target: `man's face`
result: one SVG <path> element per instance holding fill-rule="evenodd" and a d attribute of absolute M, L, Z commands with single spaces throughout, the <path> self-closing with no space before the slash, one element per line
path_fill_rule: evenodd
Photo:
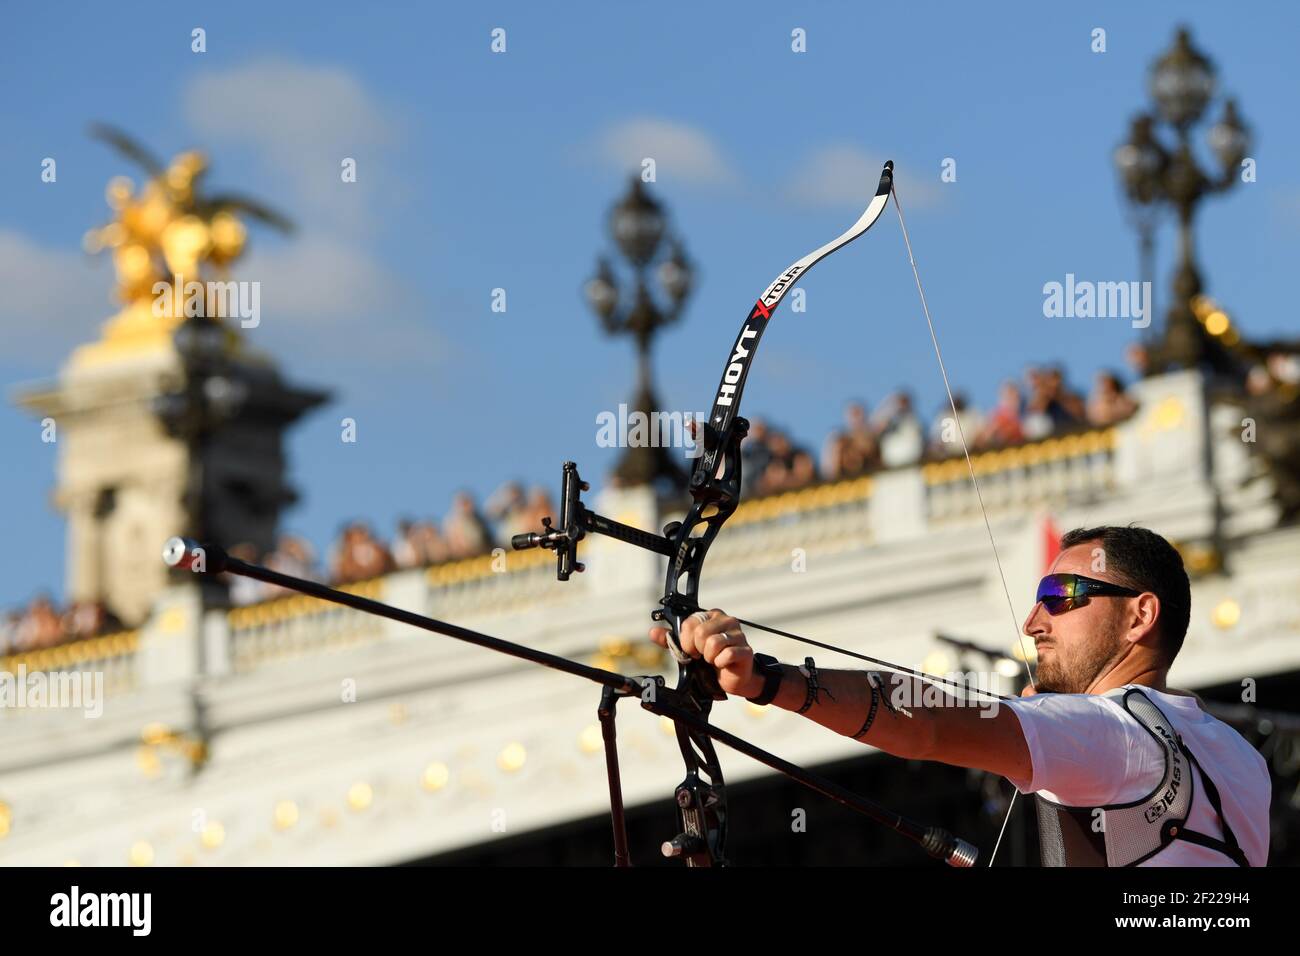
<path fill-rule="evenodd" d="M 1129 611 L 1132 598 L 1090 596 L 1085 604 L 1052 617 L 1040 602 L 1035 605 L 1024 623 L 1024 634 L 1034 639 L 1038 657 L 1036 685 L 1038 692 L 1085 693 L 1130 647 L 1132 615 Z M 1120 583 L 1113 575 L 1099 569 L 1100 541 L 1081 543 L 1063 551 L 1053 565 L 1052 573 L 1075 573 L 1098 580 Z"/>

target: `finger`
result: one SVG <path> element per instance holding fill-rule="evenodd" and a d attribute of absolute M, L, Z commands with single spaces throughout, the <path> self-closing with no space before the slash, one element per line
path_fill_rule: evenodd
<path fill-rule="evenodd" d="M 736 621 L 719 609 L 712 609 L 706 611 L 702 610 L 693 614 L 688 618 L 683 620 L 683 630 L 689 625 L 693 638 L 702 643 L 707 637 L 727 630 L 729 626 L 735 625 Z"/>
<path fill-rule="evenodd" d="M 652 641 L 662 647 L 668 648 L 668 629 L 661 627 L 653 627 L 649 629 L 649 636 Z"/>
<path fill-rule="evenodd" d="M 747 661 L 752 661 L 755 652 L 751 646 L 733 644 L 721 649 L 716 655 L 711 662 L 716 669 L 743 669 Z"/>
<path fill-rule="evenodd" d="M 710 662 L 724 648 L 738 639 L 742 644 L 747 643 L 737 620 L 720 609 L 696 612 L 682 620 L 679 633 L 680 644 L 684 652 L 693 657 L 703 657 Z"/>
<path fill-rule="evenodd" d="M 681 619 L 678 630 L 678 637 L 683 646 L 689 641 L 693 642 L 693 638 L 697 629 L 702 626 L 702 622 L 697 614 L 692 614 Z"/>
<path fill-rule="evenodd" d="M 706 660 L 715 663 L 718 655 L 727 648 L 735 646 L 748 647 L 746 635 L 735 618 L 719 613 L 718 617 L 711 619 L 705 626 L 710 633 L 701 642 L 698 634 L 696 639 Z"/>
<path fill-rule="evenodd" d="M 729 631 L 735 632 L 740 630 L 741 626 L 739 620 L 720 609 L 714 609 L 709 612 L 711 616 L 709 622 L 711 629 L 718 632 Z"/>
<path fill-rule="evenodd" d="M 709 633 L 708 629 L 710 621 L 705 620 L 707 613 L 702 611 L 690 615 L 682 619 L 678 633 L 678 639 L 683 652 L 693 657 L 700 657 L 703 653 L 703 648 Z"/>

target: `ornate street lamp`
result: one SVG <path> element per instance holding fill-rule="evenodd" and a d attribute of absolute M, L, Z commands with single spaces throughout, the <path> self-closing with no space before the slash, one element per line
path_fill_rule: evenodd
<path fill-rule="evenodd" d="M 217 319 L 191 315 L 173 332 L 173 342 L 183 370 L 184 379 L 179 388 L 156 396 L 153 401 L 153 410 L 169 434 L 186 442 L 188 449 L 189 471 L 184 501 L 187 526 L 198 540 L 221 540 L 217 529 L 212 527 L 208 513 L 205 469 L 212 436 L 226 424 L 238 416 L 248 398 L 248 385 L 237 377 L 229 359 L 230 333 Z"/>
<path fill-rule="evenodd" d="M 638 350 L 638 385 L 631 407 L 647 417 L 660 409 L 652 385 L 650 358 L 654 335 L 679 319 L 694 282 L 693 268 L 677 238 L 667 238 L 667 220 L 660 203 L 647 194 L 639 177 L 633 177 L 628 193 L 611 209 L 608 224 L 612 239 L 633 272 L 631 292 L 622 291 L 608 257 L 598 257 L 596 274 L 585 283 L 583 291 L 587 302 L 609 335 L 632 335 Z M 636 446 L 629 448 L 614 470 L 614 478 L 622 485 L 660 484 L 679 489 L 687 481 L 683 468 L 664 446 Z M 653 295 L 646 278 L 653 272 L 660 294 Z"/>
<path fill-rule="evenodd" d="M 1189 30 L 1181 27 L 1176 34 L 1174 46 L 1156 61 L 1151 73 L 1150 92 L 1157 105 L 1162 118 L 1181 132 L 1198 119 L 1213 95 L 1216 77 L 1211 62 L 1191 45 Z"/>
<path fill-rule="evenodd" d="M 609 226 L 613 237 L 626 258 L 639 268 L 649 263 L 653 257 L 663 236 L 666 224 L 660 204 L 647 194 L 639 177 L 632 177 L 629 193 L 611 210 Z"/>
<path fill-rule="evenodd" d="M 1179 225 L 1179 262 L 1173 281 L 1174 297 L 1168 312 L 1162 341 L 1151 345 L 1149 372 L 1206 365 L 1223 372 L 1234 365 L 1220 344 L 1197 323 L 1191 304 L 1203 287 L 1195 262 L 1193 223 L 1196 207 L 1205 197 L 1232 188 L 1249 147 L 1249 135 L 1232 99 L 1225 102 L 1222 118 L 1208 130 L 1207 141 L 1219 169 L 1217 174 L 1205 173 L 1193 154 L 1190 128 L 1201 119 L 1214 96 L 1217 79 L 1213 64 L 1193 47 L 1187 29 L 1178 30 L 1173 48 L 1157 59 L 1151 71 L 1150 92 L 1155 104 L 1154 114 L 1139 114 L 1132 122 L 1128 139 L 1115 150 L 1114 160 L 1130 211 L 1141 236 L 1145 274 L 1149 269 L 1151 238 L 1156 217 L 1164 207 L 1175 211 Z M 1173 129 L 1173 142 L 1166 146 L 1157 127 L 1162 123 Z"/>

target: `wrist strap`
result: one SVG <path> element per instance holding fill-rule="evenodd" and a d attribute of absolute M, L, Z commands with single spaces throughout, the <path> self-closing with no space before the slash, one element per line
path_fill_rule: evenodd
<path fill-rule="evenodd" d="M 889 698 L 885 678 L 880 672 L 870 671 L 865 673 L 870 688 L 871 700 L 867 716 L 861 728 L 853 735 L 853 739 L 860 739 L 866 735 L 873 723 L 877 715 L 879 707 L 882 703 L 886 709 L 892 713 L 899 713 L 901 708 L 896 708 Z M 907 716 L 912 716 L 908 710 L 902 708 L 901 712 Z"/>
<path fill-rule="evenodd" d="M 868 714 L 861 728 L 853 735 L 853 739 L 860 739 L 864 737 L 872 725 L 877 714 L 880 701 L 880 692 L 873 674 L 868 672 L 867 676 L 871 699 Z"/>
<path fill-rule="evenodd" d="M 812 657 L 806 657 L 803 666 L 799 669 L 807 681 L 807 692 L 804 704 L 796 713 L 804 714 L 811 708 L 813 704 L 819 702 L 819 695 L 824 692 L 829 699 L 834 700 L 833 695 L 819 684 L 819 673 Z"/>
<path fill-rule="evenodd" d="M 768 654 L 756 653 L 754 659 L 756 667 L 762 670 L 764 678 L 763 688 L 758 696 L 746 699 L 751 703 L 761 706 L 765 706 L 771 704 L 779 690 L 783 677 L 783 672 L 778 659 Z"/>

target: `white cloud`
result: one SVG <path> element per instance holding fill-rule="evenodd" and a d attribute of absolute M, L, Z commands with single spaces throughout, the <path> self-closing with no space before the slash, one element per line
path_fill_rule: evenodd
<path fill-rule="evenodd" d="M 417 288 L 351 243 L 313 235 L 301 235 L 273 250 L 255 250 L 238 263 L 234 278 L 260 282 L 261 325 L 241 332 L 254 344 L 291 365 L 296 358 L 343 359 L 389 369 L 409 365 L 425 368 L 451 359 L 453 346 L 435 329 L 431 309 Z M 93 259 L 82 253 L 42 246 L 18 232 L 0 228 L 0 335 L 6 344 L 5 361 L 45 375 L 67 357 L 76 346 L 98 338 L 102 324 L 121 308 L 110 296 L 114 278 L 108 257 Z"/>
<path fill-rule="evenodd" d="M 809 154 L 791 178 L 785 191 L 788 198 L 799 203 L 818 206 L 864 205 L 876 191 L 884 161 L 891 157 L 878 157 L 851 145 L 833 145 L 821 148 Z M 928 181 L 917 175 L 904 165 L 898 165 L 895 174 L 897 189 L 905 204 L 911 207 L 929 206 L 937 203 L 939 196 L 936 174 Z"/>
<path fill-rule="evenodd" d="M 374 187 L 381 182 L 390 198 L 399 185 L 395 173 L 382 161 L 383 151 L 402 136 L 402 125 L 391 111 L 352 75 L 341 68 L 270 59 L 197 76 L 183 93 L 184 108 L 197 132 L 208 140 L 252 146 L 281 175 L 294 195 L 327 221 L 355 230 L 371 225 L 376 203 L 383 198 Z M 341 161 L 348 156 L 358 161 L 358 181 L 345 184 L 341 178 Z"/>
<path fill-rule="evenodd" d="M 237 278 L 261 283 L 261 326 L 243 332 L 256 345 L 291 363 L 296 356 L 389 368 L 411 364 L 423 367 L 447 357 L 450 344 L 435 330 L 436 308 L 407 278 L 392 271 L 373 251 L 373 235 L 391 224 L 385 211 L 408 192 L 407 184 L 384 158 L 405 133 L 399 115 L 344 68 L 278 59 L 265 59 L 195 77 L 184 93 L 185 108 L 197 132 L 208 142 L 249 146 L 284 183 L 289 199 L 272 203 L 300 225 L 295 237 L 269 247 L 256 244 L 236 266 Z M 357 182 L 342 182 L 340 164 L 346 156 L 357 160 Z"/>
<path fill-rule="evenodd" d="M 0 229 L 0 336 L 5 340 L 6 361 L 47 372 L 51 366 L 63 360 L 73 347 L 96 336 L 100 324 L 119 308 L 108 297 L 113 282 L 108 262 L 104 260 L 97 271 L 83 253 L 40 245 L 17 231 Z"/>
<path fill-rule="evenodd" d="M 702 130 L 685 124 L 650 118 L 637 118 L 618 123 L 599 135 L 596 142 L 596 151 L 601 158 L 624 171 L 638 170 L 644 158 L 653 158 L 656 163 L 658 176 L 704 185 L 729 185 L 740 179 L 724 159 L 712 136 Z"/>
<path fill-rule="evenodd" d="M 411 364 L 426 368 L 448 358 L 449 343 L 434 329 L 433 309 L 416 288 L 353 243 L 316 235 L 301 235 L 276 249 L 252 252 L 237 268 L 238 279 L 261 282 L 261 326 L 242 333 L 259 346 L 290 361 L 295 355 L 363 362 L 374 361 L 386 368 Z"/>

